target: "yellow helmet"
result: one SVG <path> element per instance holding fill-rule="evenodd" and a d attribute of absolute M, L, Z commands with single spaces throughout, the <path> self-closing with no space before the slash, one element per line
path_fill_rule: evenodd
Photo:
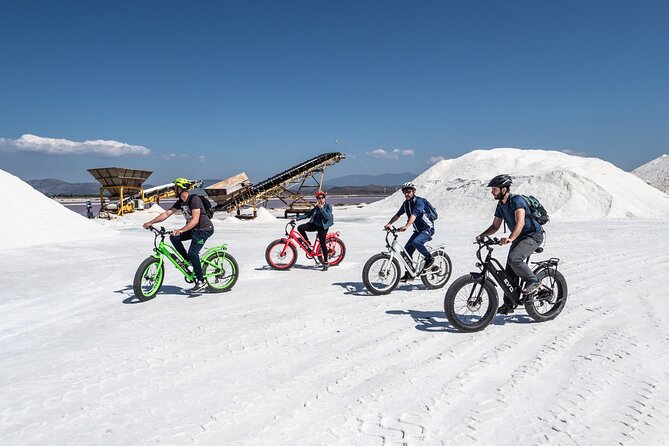
<path fill-rule="evenodd" d="M 194 184 L 195 183 L 185 178 L 178 178 L 173 181 L 173 183 L 175 186 L 185 190 L 190 190 L 193 186 Z"/>

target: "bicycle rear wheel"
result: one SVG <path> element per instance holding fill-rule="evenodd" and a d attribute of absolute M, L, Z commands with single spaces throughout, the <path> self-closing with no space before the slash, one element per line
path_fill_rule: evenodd
<path fill-rule="evenodd" d="M 328 265 L 331 266 L 335 266 L 341 263 L 345 256 L 346 252 L 346 247 L 344 243 L 341 239 L 337 238 L 327 239 Z"/>
<path fill-rule="evenodd" d="M 154 257 L 149 257 L 141 263 L 136 272 L 133 281 L 133 290 L 135 295 L 140 301 L 144 301 L 153 298 L 157 293 L 162 285 L 164 278 L 164 265 L 160 263 L 160 260 Z"/>
<path fill-rule="evenodd" d="M 444 251 L 436 251 L 432 253 L 434 262 L 429 271 L 421 276 L 421 280 L 428 289 L 435 289 L 442 288 L 447 283 L 451 276 L 452 270 L 452 266 L 450 258 Z"/>
<path fill-rule="evenodd" d="M 444 301 L 444 309 L 449 322 L 456 328 L 465 332 L 473 332 L 482 330 L 490 323 L 495 316 L 498 304 L 498 297 L 494 286 L 487 281 L 482 285 L 482 279 L 468 274 L 455 280 L 447 290 Z"/>
<path fill-rule="evenodd" d="M 568 289 L 566 280 L 562 274 L 553 268 L 544 268 L 535 272 L 543 286 L 532 301 L 525 302 L 525 308 L 529 316 L 535 320 L 541 322 L 551 320 L 558 316 L 564 308 L 567 299 Z"/>
<path fill-rule="evenodd" d="M 238 278 L 239 272 L 238 262 L 229 254 L 224 252 L 217 252 L 202 260 L 204 278 L 208 284 L 208 291 L 217 293 L 231 290 Z"/>

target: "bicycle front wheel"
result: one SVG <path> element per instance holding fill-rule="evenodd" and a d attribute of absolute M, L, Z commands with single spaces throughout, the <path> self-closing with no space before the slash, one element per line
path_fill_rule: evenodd
<path fill-rule="evenodd" d="M 447 319 L 455 328 L 465 332 L 473 332 L 482 330 L 490 323 L 495 316 L 498 304 L 498 297 L 494 286 L 487 281 L 482 284 L 482 278 L 466 275 L 455 280 L 446 292 L 444 307 Z"/>
<path fill-rule="evenodd" d="M 388 294 L 397 287 L 400 277 L 400 265 L 396 258 L 391 261 L 388 254 L 376 254 L 367 261 L 363 269 L 363 281 L 367 289 L 373 294 L 377 295 Z"/>
<path fill-rule="evenodd" d="M 222 252 L 217 252 L 202 260 L 203 272 L 204 277 L 208 285 L 208 291 L 217 293 L 231 290 L 238 278 L 239 273 L 239 269 L 237 261 L 230 254 Z"/>
<path fill-rule="evenodd" d="M 447 283 L 451 276 L 452 270 L 451 258 L 443 251 L 437 251 L 432 253 L 434 260 L 434 262 L 427 273 L 421 275 L 421 280 L 428 289 L 435 289 L 442 288 Z"/>
<path fill-rule="evenodd" d="M 270 267 L 277 270 L 286 270 L 292 267 L 295 263 L 297 259 L 297 250 L 290 242 L 286 242 L 287 241 L 278 239 L 270 243 L 266 249 L 265 256 L 267 262 Z"/>
<path fill-rule="evenodd" d="M 135 274 L 133 282 L 133 290 L 135 295 L 140 301 L 144 301 L 153 298 L 157 293 L 162 285 L 164 278 L 164 265 L 160 263 L 160 260 L 154 257 L 148 257 L 139 266 Z"/>

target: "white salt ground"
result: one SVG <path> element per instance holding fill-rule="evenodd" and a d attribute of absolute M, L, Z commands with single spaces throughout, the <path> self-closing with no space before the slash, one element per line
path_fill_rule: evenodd
<path fill-rule="evenodd" d="M 91 232 L 118 234 L 114 237 L 81 237 L 77 240 L 3 249 L 0 273 L 6 280 L 0 291 L 0 444 L 250 444 L 330 445 L 595 444 L 667 444 L 669 437 L 669 303 L 660 284 L 668 282 L 669 219 L 556 219 L 547 225 L 546 252 L 535 259 L 557 257 L 570 288 L 565 311 L 554 321 L 536 324 L 521 310 L 511 317 L 497 317 L 483 333 L 456 333 L 443 316 L 444 290 L 425 290 L 419 282 L 404 284 L 387 297 L 367 294 L 360 277 L 365 260 L 383 248 L 383 226 L 396 205 L 386 203 L 386 207 L 335 209 L 335 225 L 348 249 L 344 263 L 324 273 L 301 254 L 292 271 L 272 271 L 264 262 L 266 244 L 282 235 L 286 220 L 243 221 L 215 219 L 216 231 L 206 246 L 226 243 L 240 265 L 240 280 L 229 293 L 188 295 L 186 282 L 170 267 L 162 289 L 155 299 L 140 303 L 132 295 L 132 278 L 139 263 L 152 252 L 153 236 L 130 221 L 117 232 L 82 219 Z M 453 279 L 475 269 L 473 237 L 490 222 L 493 203 L 486 201 L 480 208 L 487 214 L 462 220 L 447 212 L 439 219 L 433 245 L 444 243 L 453 261 Z M 62 206 L 38 199 L 5 173 L 0 179 L 39 204 L 40 213 L 25 223 L 28 233 L 42 227 L 58 234 L 65 219 Z M 15 235 L 20 229 L 4 219 L 1 233 Z M 494 251 L 503 262 L 508 248 L 499 248 Z"/>

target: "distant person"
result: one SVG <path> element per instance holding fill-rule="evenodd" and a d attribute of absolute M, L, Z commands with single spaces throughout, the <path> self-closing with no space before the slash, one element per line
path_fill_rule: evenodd
<path fill-rule="evenodd" d="M 168 218 L 176 211 L 181 210 L 187 222 L 185 226 L 172 232 L 170 239 L 177 251 L 192 264 L 196 278 L 196 282 L 190 292 L 200 292 L 206 289 L 207 285 L 204 279 L 199 254 L 205 242 L 214 232 L 213 224 L 206 214 L 202 200 L 198 195 L 191 195 L 188 191 L 193 188 L 194 182 L 184 178 L 178 178 L 173 181 L 175 194 L 179 198 L 173 206 L 150 221 L 143 224 L 144 229 Z M 191 239 L 190 248 L 186 251 L 182 242 Z"/>
<path fill-rule="evenodd" d="M 92 203 L 91 199 L 87 199 L 86 203 L 87 213 L 87 218 L 90 219 L 94 218 L 94 216 L 92 210 Z"/>
<path fill-rule="evenodd" d="M 512 243 L 509 251 L 505 270 L 514 285 L 518 285 L 518 278 L 523 279 L 525 286 L 521 292 L 527 296 L 532 296 L 538 291 L 541 285 L 539 280 L 526 263 L 526 259 L 541 245 L 544 239 L 544 231 L 540 224 L 531 217 L 529 206 L 525 199 L 519 195 L 512 195 L 510 191 L 512 180 L 508 174 L 502 174 L 494 177 L 489 183 L 487 187 L 491 187 L 491 193 L 498 202 L 492 224 L 475 239 L 479 242 L 483 237 L 496 233 L 503 220 L 508 228 L 513 228 L 510 236 L 499 239 L 501 245 Z M 504 295 L 504 304 L 499 307 L 497 313 L 506 315 L 514 313 L 514 307 L 509 298 Z"/>
<path fill-rule="evenodd" d="M 416 187 L 411 181 L 403 184 L 401 189 L 405 197 L 405 201 L 397 212 L 384 227 L 387 231 L 404 213 L 408 218 L 407 223 L 403 226 L 399 227 L 398 230 L 403 232 L 413 225 L 414 231 L 404 247 L 407 253 L 411 258 L 416 250 L 425 257 L 423 272 L 431 267 L 434 262 L 434 260 L 428 249 L 426 248 L 425 243 L 431 240 L 435 232 L 434 224 L 427 215 L 427 201 L 423 198 L 416 196 Z M 412 278 L 407 270 L 400 281 L 405 283 Z"/>
<path fill-rule="evenodd" d="M 306 232 L 317 232 L 317 236 L 319 240 L 321 248 L 323 266 L 322 270 L 327 271 L 329 266 L 326 239 L 329 228 L 333 225 L 334 221 L 332 206 L 326 202 L 326 192 L 318 190 L 315 195 L 317 202 L 315 206 L 305 214 L 298 216 L 296 220 L 301 220 L 309 218 L 309 222 L 302 224 L 297 227 L 298 231 L 306 241 L 310 244 L 308 237 Z"/>

